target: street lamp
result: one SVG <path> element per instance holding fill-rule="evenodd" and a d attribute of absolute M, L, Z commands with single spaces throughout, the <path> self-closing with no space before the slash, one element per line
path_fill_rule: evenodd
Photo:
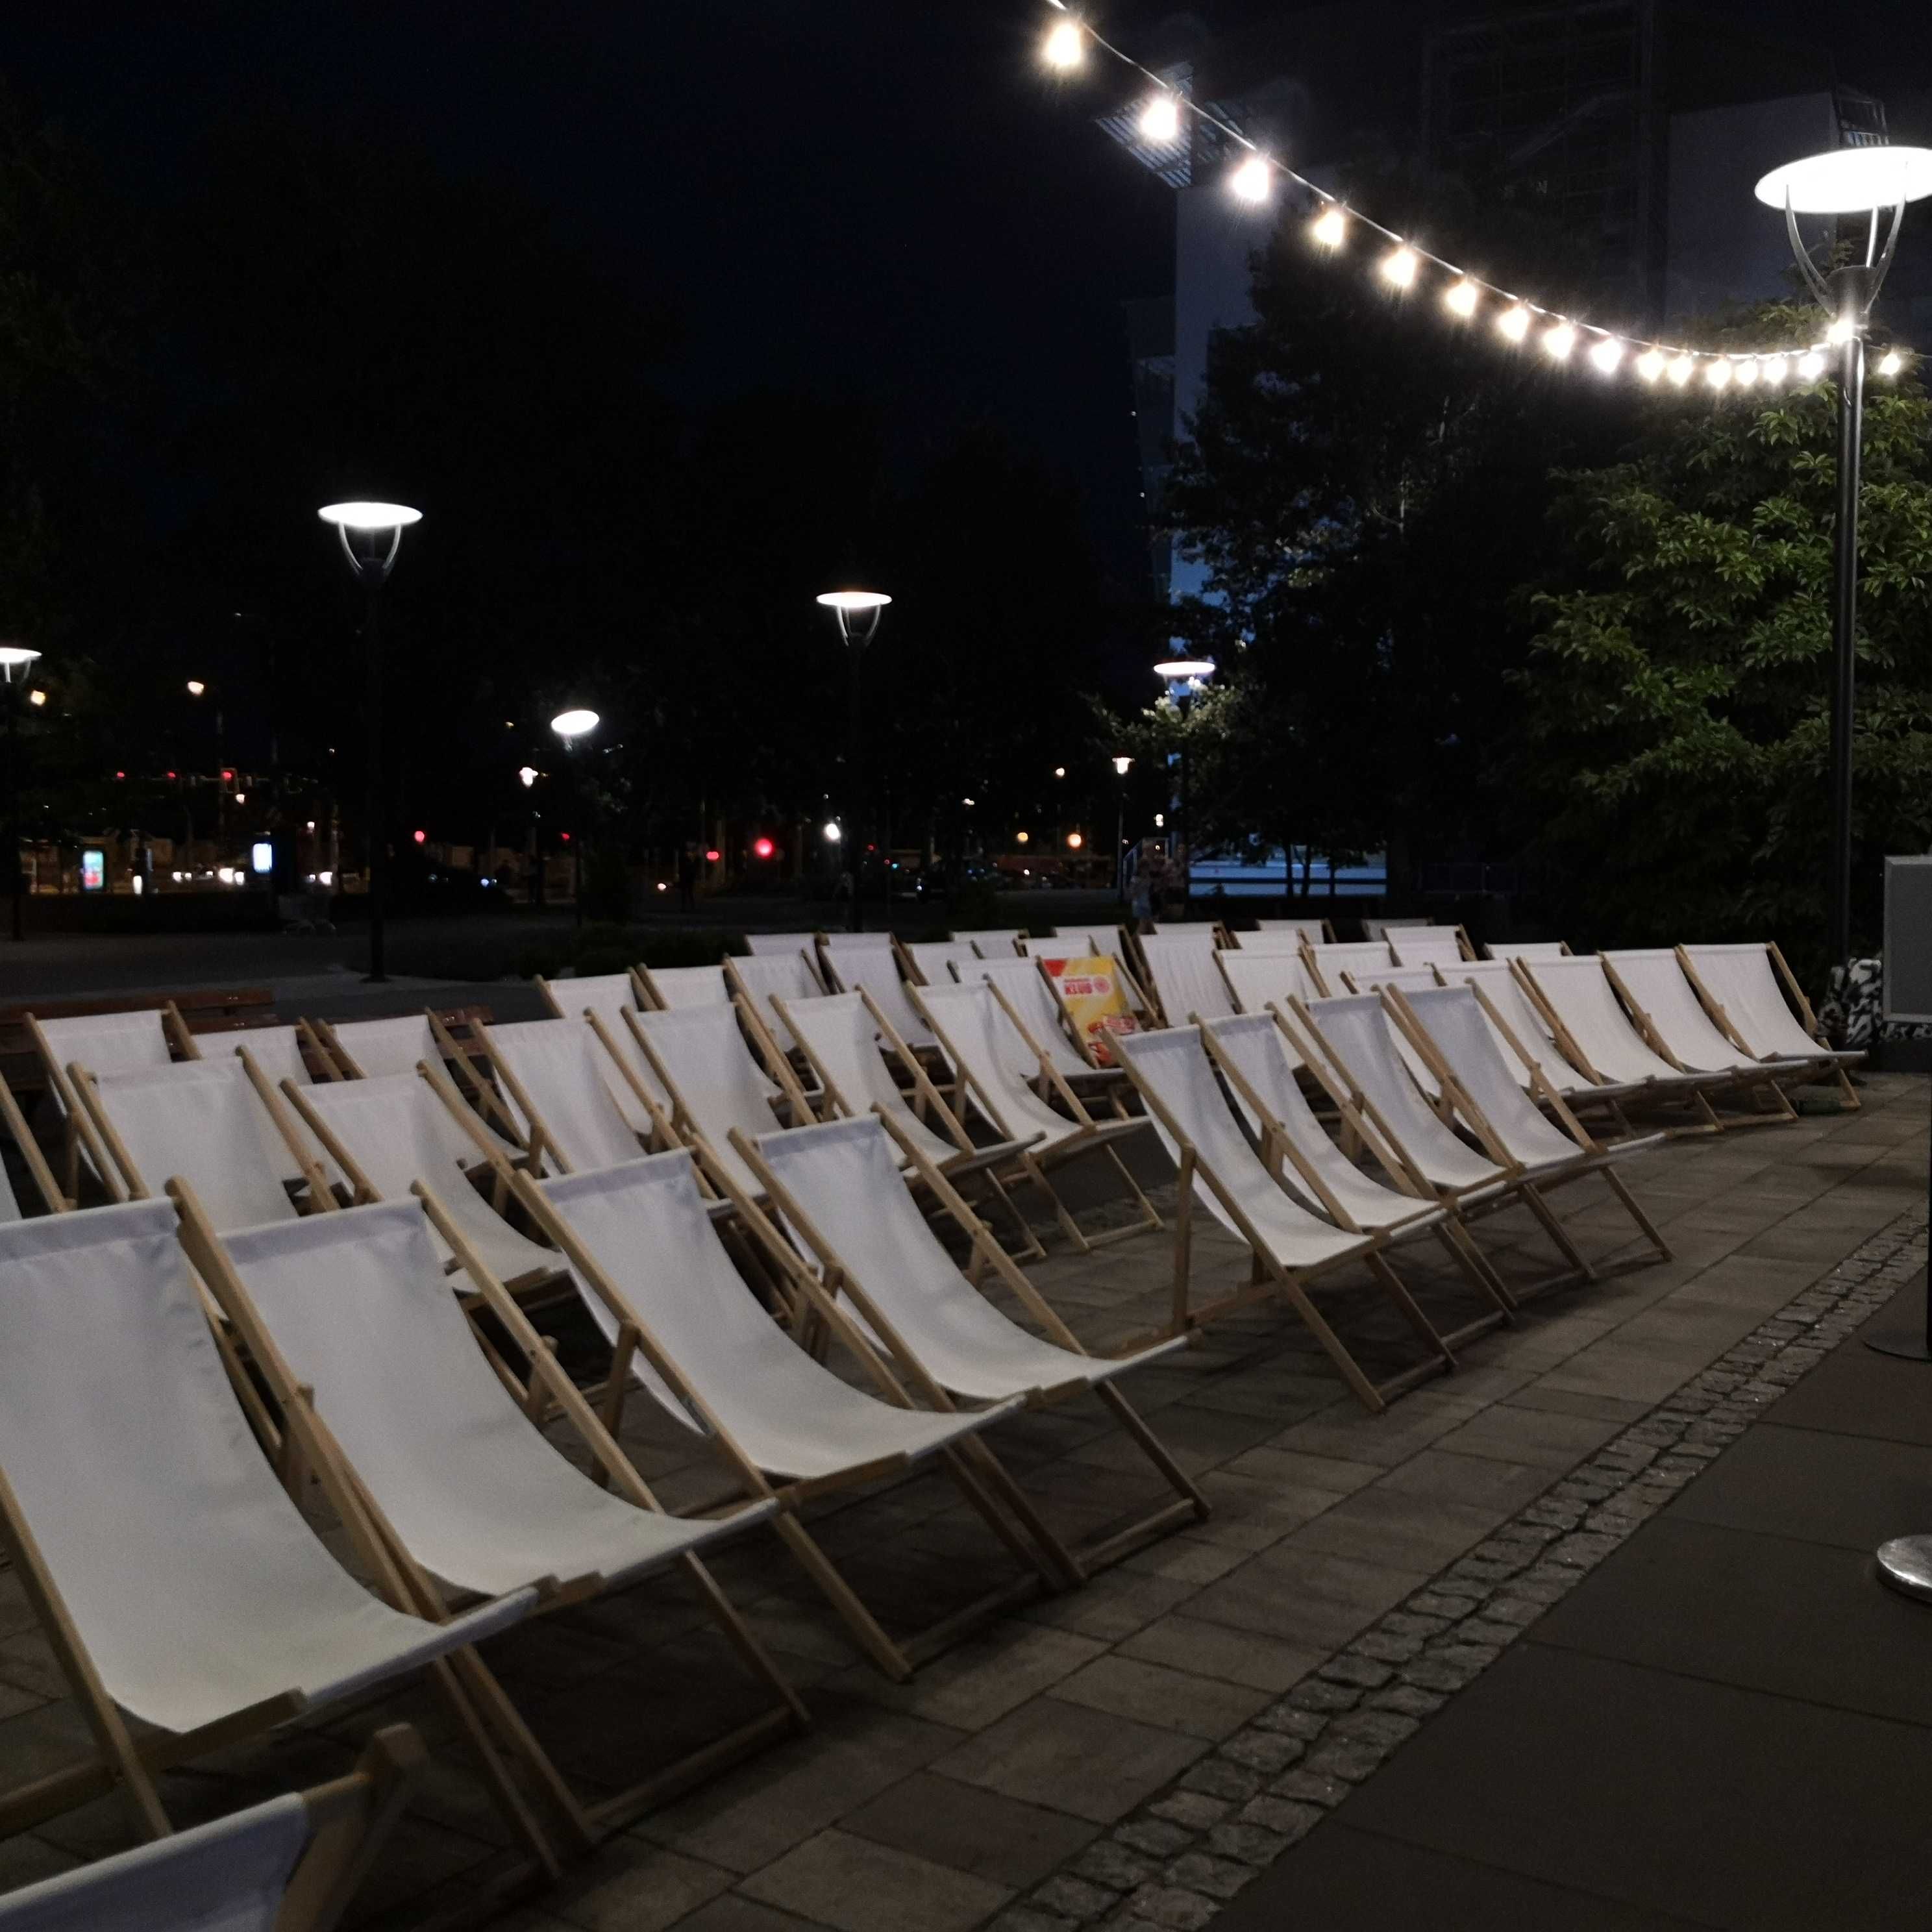
<path fill-rule="evenodd" d="M 1124 834 L 1124 804 L 1126 776 L 1134 760 L 1130 755 L 1115 755 L 1111 760 L 1117 776 L 1117 836 L 1114 849 L 1118 900 L 1124 904 L 1126 899 L 1126 874 L 1124 854 L 1126 843 Z"/>
<path fill-rule="evenodd" d="M 12 939 L 17 943 L 23 940 L 22 880 L 20 855 L 18 718 L 20 703 L 14 690 L 16 670 L 21 675 L 18 681 L 23 687 L 28 669 L 43 655 L 38 650 L 16 644 L 0 644 L 0 675 L 5 681 L 7 724 L 8 865 L 10 874 Z"/>
<path fill-rule="evenodd" d="M 815 602 L 833 612 L 842 640 L 849 648 L 849 706 L 848 762 L 848 806 L 844 818 L 853 837 L 849 860 L 853 884 L 848 926 L 853 932 L 862 930 L 862 887 L 865 828 L 863 788 L 860 775 L 862 754 L 862 674 L 864 651 L 877 632 L 884 608 L 893 601 L 888 594 L 852 588 L 818 594 Z M 890 856 L 886 855 L 887 916 L 890 920 Z"/>
<path fill-rule="evenodd" d="M 1154 674 L 1162 680 L 1168 701 L 1173 705 L 1182 722 L 1180 757 L 1180 782 L 1175 833 L 1170 841 L 1170 851 L 1180 854 L 1181 918 L 1186 920 L 1191 911 L 1191 852 L 1189 848 L 1192 832 L 1190 797 L 1190 764 L 1189 739 L 1185 728 L 1193 701 L 1214 675 L 1216 667 L 1210 658 L 1182 655 L 1156 662 Z"/>
<path fill-rule="evenodd" d="M 584 924 L 582 789 L 580 776 L 578 769 L 578 744 L 596 728 L 600 721 L 598 713 L 585 708 L 572 708 L 561 712 L 550 720 L 550 728 L 562 742 L 571 776 L 571 794 L 575 836 L 573 840 L 573 875 L 576 926 Z"/>
<path fill-rule="evenodd" d="M 1881 146 L 1838 149 L 1785 164 L 1761 178 L 1754 190 L 1760 201 L 1784 209 L 1791 249 L 1811 291 L 1831 320 L 1827 338 L 1838 350 L 1837 506 L 1834 546 L 1833 667 L 1831 694 L 1830 785 L 1833 819 L 1829 868 L 1829 939 L 1833 959 L 1847 965 L 1851 957 L 1852 746 L 1855 700 L 1858 520 L 1860 495 L 1866 334 L 1872 306 L 1894 258 L 1906 203 L 1932 193 L 1932 149 Z M 1797 218 L 1800 214 L 1868 217 L 1863 258 L 1820 272 L 1801 238 Z M 1892 210 L 1888 228 L 1880 245 L 1880 212 Z"/>
<path fill-rule="evenodd" d="M 380 594 L 396 559 L 404 529 L 421 520 L 420 511 L 397 503 L 352 500 L 322 506 L 317 515 L 336 528 L 346 562 L 368 596 L 364 632 L 367 775 L 368 890 L 370 924 L 369 982 L 385 982 L 383 884 L 386 866 L 386 826 L 382 766 L 382 661 L 380 643 Z"/>

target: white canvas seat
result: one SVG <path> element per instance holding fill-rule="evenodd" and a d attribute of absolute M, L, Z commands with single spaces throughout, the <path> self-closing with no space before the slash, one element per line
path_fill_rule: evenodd
<path fill-rule="evenodd" d="M 746 936 L 749 955 L 753 957 L 785 956 L 802 950 L 808 951 L 814 944 L 813 934 L 793 932 L 748 933 Z"/>
<path fill-rule="evenodd" d="M 930 1048 L 936 1044 L 923 1018 L 908 1000 L 906 984 L 899 974 L 890 934 L 848 934 L 823 938 L 826 990 L 836 993 L 866 990 L 905 1044 L 914 1048 Z"/>
<path fill-rule="evenodd" d="M 1141 1208 L 1140 1227 L 1160 1227 L 1159 1218 L 1112 1148 L 1112 1142 L 1148 1124 L 1143 1118 L 1096 1121 L 994 985 L 983 980 L 974 984 L 914 989 L 913 995 L 958 1076 L 962 1108 L 968 1099 L 1003 1142 L 1022 1144 L 1017 1159 L 1021 1168 L 1051 1202 L 1062 1229 L 1082 1252 L 1137 1231 L 1133 1226 L 1090 1238 L 1082 1232 L 1048 1178 L 1048 1168 L 1096 1150 L 1106 1154 Z M 1032 1075 L 1052 1090 L 1066 1111 L 1058 1112 L 1039 1094 L 1022 1067 L 1030 1060 Z"/>
<path fill-rule="evenodd" d="M 662 1105 L 664 1100 L 646 1060 L 638 1050 L 621 1018 L 625 1010 L 644 1010 L 636 983 L 628 974 L 581 977 L 552 983 L 539 980 L 538 986 L 560 1018 L 580 1025 L 594 1012 L 602 1023 L 596 1034 L 644 1087 L 646 1094 Z M 646 1101 L 640 1100 L 627 1080 L 615 1076 L 605 1082 L 611 1098 L 632 1133 L 648 1138 L 653 1130 L 653 1118 Z"/>
<path fill-rule="evenodd" d="M 155 1070 L 174 1064 L 173 1045 L 182 1045 L 187 1058 L 197 1058 L 200 1052 L 172 1006 L 166 1008 L 41 1020 L 28 1014 L 25 1023 L 40 1059 L 48 1099 L 62 1123 L 65 1148 L 65 1198 L 70 1204 L 78 1201 L 82 1158 L 113 1193 L 110 1163 L 73 1090 L 68 1069 L 76 1062 L 100 1074 Z"/>
<path fill-rule="evenodd" d="M 320 1541 L 258 1448 L 201 1309 L 170 1202 L 160 1199 L 0 1228 L 0 1504 L 12 1518 L 9 1538 L 68 1622 L 47 1632 L 76 1690 L 93 1705 L 96 1730 L 156 1832 L 166 1827 L 152 1784 L 125 1743 L 116 1708 L 183 1738 L 247 1712 L 258 1730 L 380 1684 L 520 1621 L 536 1604 L 536 1592 L 523 1588 L 436 1624 L 390 1607 L 357 1582 Z"/>
<path fill-rule="evenodd" d="M 212 1059 L 226 1058 L 245 1049 L 270 1084 L 279 1089 L 285 1079 L 303 1088 L 314 1083 L 315 1077 L 304 1054 L 302 1030 L 297 1024 L 248 1028 L 232 1036 L 211 1036 L 207 1042 L 212 1050 L 206 1057 Z"/>
<path fill-rule="evenodd" d="M 580 1172 L 638 1158 L 644 1150 L 638 1135 L 614 1096 L 623 1076 L 587 1023 L 550 1019 L 478 1027 L 478 1036 L 496 1072 L 513 1117 L 530 1151 L 545 1167 Z"/>
<path fill-rule="evenodd" d="M 1620 1004 L 1600 957 L 1588 956 L 1515 964 L 1532 994 L 1541 1004 L 1566 1055 L 1587 1073 L 1600 1080 L 1682 1095 L 1693 1088 L 1709 1084 L 1710 1076 L 1690 1074 L 1671 1064 L 1641 1035 Z"/>
<path fill-rule="evenodd" d="M 957 935 L 969 942 L 980 958 L 1001 960 L 1012 953 L 1025 954 L 1028 950 L 1030 933 L 1024 928 L 984 929 Z"/>
<path fill-rule="evenodd" d="M 1414 968 L 1438 964 L 1446 970 L 1466 957 L 1459 927 L 1400 927 L 1388 932 L 1386 940 L 1402 968 Z"/>
<path fill-rule="evenodd" d="M 1238 1012 L 1256 1015 L 1294 998 L 1310 998 L 1322 997 L 1321 989 L 1309 970 L 1301 952 L 1251 951 L 1244 948 L 1221 951 L 1214 962 L 1222 975 Z"/>
<path fill-rule="evenodd" d="M 1860 1051 L 1835 1052 L 1816 1036 L 1816 1022 L 1774 945 L 1761 943 L 1686 945 L 1678 949 L 1688 975 L 1742 1048 L 1758 1060 L 1804 1060 L 1841 1065 L 1864 1058 Z M 1799 1010 L 1794 1014 L 1787 993 Z"/>
<path fill-rule="evenodd" d="M 1319 927 L 1306 927 L 1298 922 L 1288 922 L 1280 929 L 1262 929 L 1234 932 L 1229 934 L 1234 949 L 1251 953 L 1299 955 L 1304 945 L 1323 943 L 1323 935 Z"/>
<path fill-rule="evenodd" d="M 1366 917 L 1360 921 L 1366 939 L 1380 940 L 1398 930 L 1427 928 L 1433 924 L 1432 920 L 1425 914 L 1393 916 Z"/>
<path fill-rule="evenodd" d="M 392 1830 L 428 1760 L 419 1738 L 408 1725 L 390 1725 L 376 1733 L 349 1775 L 306 1792 L 289 1793 L 0 1895 L 0 1932 L 333 1932 L 364 1872 Z"/>
<path fill-rule="evenodd" d="M 777 1108 L 782 1104 L 792 1114 L 794 1124 L 811 1116 L 793 1096 L 760 1067 L 740 1028 L 736 1009 L 705 1006 L 626 1016 L 626 1022 L 652 1066 L 656 1084 L 669 1099 L 669 1125 L 679 1139 L 694 1149 L 714 1186 L 725 1175 L 739 1190 L 755 1196 L 760 1190 L 755 1178 L 737 1156 L 729 1138 L 734 1128 L 754 1137 L 786 1124 Z"/>
<path fill-rule="evenodd" d="M 1136 943 L 1149 976 L 1150 988 L 1167 1025 L 1183 1026 L 1193 1020 L 1223 1017 L 1236 1010 L 1227 982 L 1216 968 L 1215 937 L 1211 928 L 1186 928 L 1169 933 L 1140 936 Z"/>
<path fill-rule="evenodd" d="M 652 968 L 640 966 L 636 974 L 653 1005 L 662 1010 L 695 1005 L 719 1005 L 728 1004 L 732 995 L 722 964 Z"/>
<path fill-rule="evenodd" d="M 431 1188 L 496 1278 L 517 1286 L 554 1276 L 562 1269 L 562 1258 L 514 1228 L 478 1194 L 466 1176 L 483 1153 L 448 1106 L 420 1076 L 410 1073 L 362 1081 L 327 1082 L 286 1093 L 291 1106 L 350 1178 L 359 1198 L 366 1201 L 406 1201 L 417 1181 Z M 432 1226 L 428 1232 L 445 1264 L 454 1262 L 454 1252 Z"/>
<path fill-rule="evenodd" d="M 1454 1366 L 1454 1342 L 1501 1318 L 1499 1310 L 1450 1336 L 1441 1335 L 1418 1308 L 1382 1253 L 1383 1236 L 1340 1228 L 1317 1217 L 1293 1197 L 1252 1147 L 1226 1102 L 1198 1026 L 1127 1036 L 1121 1044 L 1122 1059 L 1179 1169 L 1173 1327 L 1177 1332 L 1277 1293 L 1286 1298 L 1365 1408 L 1378 1412 L 1394 1390 Z M 1360 1259 L 1424 1343 L 1428 1358 L 1378 1384 L 1372 1381 L 1310 1300 L 1305 1283 L 1313 1276 L 1342 1262 Z M 1248 1246 L 1256 1263 L 1250 1285 L 1203 1308 L 1190 1306 L 1191 1204 L 1197 1200 Z"/>
<path fill-rule="evenodd" d="M 282 1180 L 292 1151 L 287 1138 L 278 1131 L 238 1054 L 231 1059 L 184 1062 L 148 1071 L 89 1078 L 80 1095 L 118 1173 L 116 1198 L 158 1198 L 173 1176 L 186 1177 L 200 1194 L 218 1229 L 297 1219 L 298 1211 Z"/>
<path fill-rule="evenodd" d="M 1565 941 L 1491 941 L 1485 948 L 1486 958 L 1490 961 L 1506 962 L 1519 959 L 1532 962 L 1569 957 L 1571 951 Z"/>
<path fill-rule="evenodd" d="M 900 949 L 913 969 L 911 975 L 921 984 L 950 983 L 956 977 L 952 969 L 956 962 L 973 963 L 979 958 L 970 940 L 962 938 L 942 940 L 904 943 Z"/>
<path fill-rule="evenodd" d="M 1618 992 L 1642 1015 L 1670 1058 L 1685 1071 L 1763 1074 L 1761 1064 L 1720 1030 L 1699 1000 L 1675 949 L 1662 948 L 1606 952 L 1600 956 Z"/>
<path fill-rule="evenodd" d="M 1432 965 L 1376 968 L 1342 975 L 1345 990 L 1358 994 L 1378 993 L 1385 986 L 1393 986 L 1406 991 L 1436 987 L 1441 983 Z M 1435 1070 L 1398 1030 L 1394 1036 L 1396 1050 L 1408 1072 L 1424 1094 L 1432 1100 L 1440 1098 L 1441 1086 Z"/>
<path fill-rule="evenodd" d="M 1034 1043 L 1045 1048 L 1056 1070 L 1070 1081 L 1090 1082 L 1120 1079 L 1119 1068 L 1096 1068 L 1084 1058 L 1070 1036 L 1063 1010 L 1035 959 L 1017 956 L 1010 958 L 977 959 L 955 964 L 955 978 L 962 985 L 981 981 L 996 986 L 1019 1016 Z M 1029 1077 L 1036 1071 L 1030 1056 L 1023 1058 L 1016 1070 Z"/>
<path fill-rule="evenodd" d="M 1428 1226 L 1442 1218 L 1442 1209 L 1408 1192 L 1397 1192 L 1350 1161 L 1313 1114 L 1297 1077 L 1302 1056 L 1274 1017 L 1261 1014 L 1233 1016 L 1211 1023 L 1203 1028 L 1204 1041 L 1212 1058 L 1226 1076 L 1236 1105 L 1258 1141 L 1272 1134 L 1282 1143 L 1285 1162 L 1280 1178 L 1309 1204 L 1327 1214 L 1340 1227 L 1374 1232 L 1404 1226 Z"/>
<path fill-rule="evenodd" d="M 426 1014 L 420 1012 L 374 1020 L 328 1024 L 319 1029 L 346 1076 L 372 1078 L 411 1072 L 420 1061 L 440 1064 L 443 1054 Z"/>
<path fill-rule="evenodd" d="M 958 1453 L 992 1422 L 1018 1406 L 1018 1399 L 978 1411 L 936 1412 L 894 1406 L 843 1381 L 797 1345 L 760 1306 L 719 1244 L 698 1192 L 691 1154 L 681 1148 L 615 1168 L 536 1183 L 519 1175 L 518 1193 L 571 1258 L 587 1311 L 614 1348 L 613 1382 L 637 1382 L 672 1420 L 707 1441 L 750 1496 L 773 1495 L 770 1478 L 802 1494 L 870 1481 L 938 1454 L 970 1497 L 976 1486 Z M 902 1680 L 912 1669 L 909 1651 L 886 1635 L 790 1508 L 774 1516 L 771 1524 L 882 1670 Z M 796 1258 L 747 1199 L 745 1213 L 775 1254 Z"/>
<path fill-rule="evenodd" d="M 826 989 L 817 968 L 805 951 L 796 949 L 791 952 L 728 957 L 722 968 L 734 992 L 745 1000 L 763 1024 L 780 1024 L 769 1003 L 775 997 L 793 1001 L 824 996 Z"/>
<path fill-rule="evenodd" d="M 1312 945 L 1325 943 L 1333 937 L 1328 921 L 1301 919 L 1257 919 L 1256 933 L 1235 935 L 1240 944 L 1245 946 L 1252 938 L 1269 935 L 1282 935 L 1290 937 L 1298 946 L 1302 942 Z"/>
<path fill-rule="evenodd" d="M 1307 954 L 1313 976 L 1327 997 L 1340 997 L 1346 974 L 1395 968 L 1399 964 L 1389 944 L 1384 940 L 1310 946 Z"/>
<path fill-rule="evenodd" d="M 1483 962 L 1462 962 L 1443 975 L 1452 984 L 1471 986 L 1480 991 L 1493 1038 L 1508 1063 L 1520 1070 L 1519 1078 L 1526 1086 L 1541 1084 L 1572 1103 L 1614 1100 L 1634 1089 L 1596 1082 L 1567 1058 L 1552 1033 L 1548 1018 L 1532 1000 L 1509 961 L 1493 959 Z"/>

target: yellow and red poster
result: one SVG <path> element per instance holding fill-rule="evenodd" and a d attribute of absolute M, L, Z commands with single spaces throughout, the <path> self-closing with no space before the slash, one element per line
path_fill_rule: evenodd
<path fill-rule="evenodd" d="M 1131 1010 L 1115 960 L 1109 955 L 1042 958 L 1040 964 L 1066 1008 L 1076 1034 L 1095 1063 L 1104 1066 L 1114 1064 L 1108 1040 L 1112 1035 L 1138 1031 L 1140 1024 Z"/>

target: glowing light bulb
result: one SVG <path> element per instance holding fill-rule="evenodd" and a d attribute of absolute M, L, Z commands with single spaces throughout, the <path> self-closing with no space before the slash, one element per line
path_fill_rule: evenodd
<path fill-rule="evenodd" d="M 1182 127 L 1180 101 L 1174 94 L 1164 91 L 1151 96 L 1143 107 L 1137 123 L 1141 138 L 1152 146 L 1171 146 L 1178 140 Z"/>
<path fill-rule="evenodd" d="M 1621 364 L 1624 354 L 1624 344 L 1614 338 L 1605 338 L 1596 343 L 1588 352 L 1590 361 L 1600 372 L 1607 376 L 1614 374 Z"/>
<path fill-rule="evenodd" d="M 1042 57 L 1047 65 L 1059 71 L 1070 70 L 1082 64 L 1085 56 L 1085 35 L 1079 24 L 1070 19 L 1058 22 L 1049 30 L 1042 44 Z"/>
<path fill-rule="evenodd" d="M 1265 157 L 1257 154 L 1250 155 L 1234 170 L 1229 178 L 1229 188 L 1238 200 L 1250 205 L 1257 205 L 1268 200 L 1273 186 L 1272 170 Z"/>
<path fill-rule="evenodd" d="M 1674 386 L 1682 388 L 1688 384 L 1694 372 L 1696 366 L 1696 358 L 1688 353 L 1681 356 L 1671 364 L 1669 372 L 1670 379 Z"/>
<path fill-rule="evenodd" d="M 1638 374 L 1647 383 L 1655 383 L 1666 368 L 1666 358 L 1660 352 L 1652 347 L 1639 357 L 1635 364 Z"/>
<path fill-rule="evenodd" d="M 1822 352 L 1814 349 L 1808 352 L 1798 360 L 1797 368 L 1798 374 L 1806 380 L 1814 380 L 1823 374 L 1826 366 L 1826 358 Z"/>
<path fill-rule="evenodd" d="M 1498 320 L 1497 328 L 1503 337 L 1512 344 L 1520 344 L 1526 338 L 1531 326 L 1530 312 L 1526 306 L 1519 303 L 1503 313 Z"/>
<path fill-rule="evenodd" d="M 1542 339 L 1542 346 L 1546 352 L 1553 360 L 1563 361 L 1568 358 L 1577 340 L 1577 331 L 1568 322 L 1559 322 L 1546 332 Z"/>
<path fill-rule="evenodd" d="M 1788 360 L 1780 355 L 1759 358 L 1761 378 L 1768 387 L 1781 385 L 1789 372 Z"/>
<path fill-rule="evenodd" d="M 1834 345 L 1841 344 L 1850 340 L 1857 332 L 1857 326 L 1852 318 L 1841 316 L 1832 322 L 1826 332 L 1826 341 Z"/>
<path fill-rule="evenodd" d="M 1330 204 L 1311 224 L 1310 231 L 1312 238 L 1320 245 L 1331 248 L 1340 247 L 1346 238 L 1347 217 L 1338 206 Z"/>
<path fill-rule="evenodd" d="M 1705 373 L 1706 384 L 1714 390 L 1721 390 L 1729 386 L 1732 380 L 1732 366 L 1727 360 L 1720 358 L 1713 359 L 1707 366 Z"/>
<path fill-rule="evenodd" d="M 1460 318 L 1466 319 L 1474 314 L 1479 302 L 1478 289 L 1473 282 L 1464 278 L 1451 286 L 1444 296 L 1444 304 L 1451 313 Z"/>
<path fill-rule="evenodd" d="M 1735 382 L 1742 388 L 1755 386 L 1760 378 L 1760 364 L 1755 358 L 1743 358 L 1736 364 L 1733 373 Z"/>
<path fill-rule="evenodd" d="M 1397 288 L 1406 289 L 1413 284 L 1419 268 L 1419 259 L 1413 250 L 1405 245 L 1399 248 L 1384 258 L 1381 264 L 1381 272 L 1385 280 Z"/>
<path fill-rule="evenodd" d="M 1894 377 L 1901 373 L 1904 366 L 1904 358 L 1898 350 L 1888 351 L 1876 365 L 1876 373 L 1882 376 Z"/>

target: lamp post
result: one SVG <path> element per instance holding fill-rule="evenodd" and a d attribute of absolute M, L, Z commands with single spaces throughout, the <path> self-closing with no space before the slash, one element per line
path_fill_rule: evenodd
<path fill-rule="evenodd" d="M 1124 904 L 1127 898 L 1124 852 L 1124 806 L 1126 776 L 1133 761 L 1130 755 L 1114 755 L 1112 762 L 1117 776 L 1117 835 L 1114 849 L 1117 899 Z"/>
<path fill-rule="evenodd" d="M 540 816 L 532 803 L 527 835 L 530 872 L 526 883 L 526 902 L 540 909 L 544 902 L 544 878 L 538 827 Z M 541 773 L 534 767 L 526 765 L 520 767 L 516 776 L 527 793 L 533 788 Z"/>
<path fill-rule="evenodd" d="M 575 924 L 580 928 L 584 920 L 583 903 L 583 826 L 581 777 L 578 764 L 578 746 L 599 724 L 599 714 L 586 708 L 572 708 L 560 713 L 551 720 L 551 729 L 563 743 L 571 776 L 571 794 L 573 820 L 573 894 Z"/>
<path fill-rule="evenodd" d="M 1174 706 L 1182 723 L 1180 758 L 1180 788 L 1177 805 L 1178 827 L 1170 839 L 1170 850 L 1184 854 L 1186 862 L 1181 870 L 1182 920 L 1191 914 L 1191 821 L 1190 746 L 1185 727 L 1194 700 L 1206 687 L 1217 668 L 1214 661 L 1203 657 L 1178 656 L 1156 663 L 1154 674 L 1163 681 L 1168 700 Z"/>
<path fill-rule="evenodd" d="M 15 691 L 16 670 L 21 674 L 17 681 L 24 689 L 28 668 L 41 657 L 40 652 L 22 645 L 0 644 L 0 674 L 6 682 L 7 744 L 8 868 L 10 876 L 12 939 L 17 944 L 23 940 L 22 880 L 20 854 L 18 717 L 20 700 Z"/>
<path fill-rule="evenodd" d="M 862 888 L 865 848 L 864 787 L 862 780 L 862 677 L 864 652 L 877 631 L 885 608 L 892 601 L 888 594 L 864 590 L 843 590 L 818 594 L 815 602 L 833 612 L 842 640 L 848 646 L 849 702 L 845 852 L 851 870 L 852 891 L 848 920 L 849 931 L 862 931 Z M 890 855 L 885 855 L 888 898 L 887 916 L 890 920 Z"/>
<path fill-rule="evenodd" d="M 364 633 L 367 782 L 368 890 L 370 924 L 369 982 L 385 982 L 383 880 L 386 868 L 386 824 L 382 764 L 382 667 L 379 622 L 380 592 L 395 560 L 404 529 L 421 520 L 421 512 L 405 505 L 354 500 L 325 506 L 317 512 L 322 520 L 335 527 L 351 573 L 364 588 L 368 601 Z"/>
<path fill-rule="evenodd" d="M 1852 753 L 1855 709 L 1858 521 L 1860 496 L 1866 335 L 1872 307 L 1894 257 L 1906 203 L 1932 192 L 1932 150 L 1910 147 L 1871 146 L 1838 149 L 1785 164 L 1760 179 L 1754 191 L 1760 201 L 1784 210 L 1791 249 L 1812 292 L 1830 319 L 1827 339 L 1838 351 L 1837 503 L 1834 545 L 1833 664 L 1831 688 L 1830 782 L 1832 821 L 1828 873 L 1830 950 L 1834 962 L 1848 965 L 1852 954 Z M 1799 214 L 1868 217 L 1862 258 L 1820 272 L 1799 235 Z M 1881 244 L 1881 212 L 1889 209 L 1891 219 Z"/>

